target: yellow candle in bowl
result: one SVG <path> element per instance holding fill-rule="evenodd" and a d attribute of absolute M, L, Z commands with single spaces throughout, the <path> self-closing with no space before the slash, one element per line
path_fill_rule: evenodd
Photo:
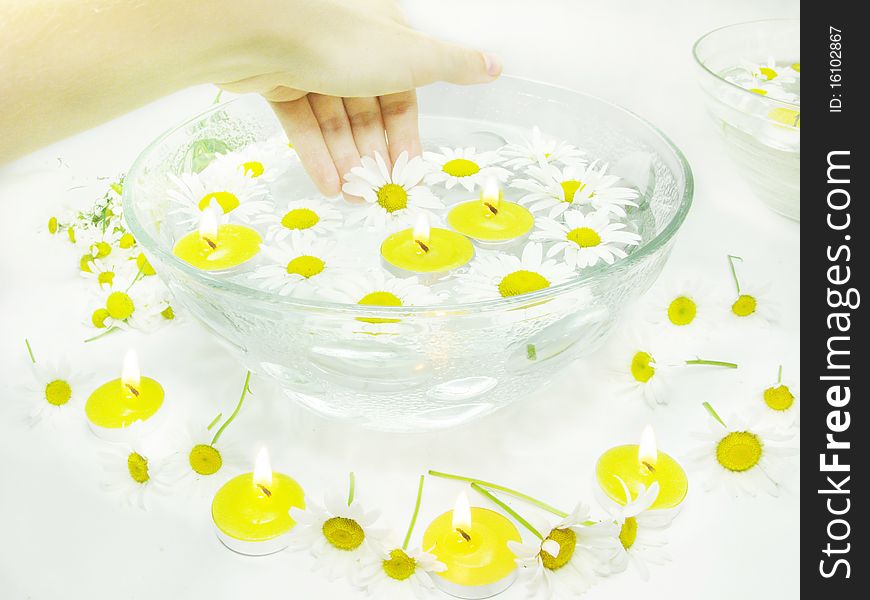
<path fill-rule="evenodd" d="M 256 230 L 242 225 L 232 224 L 218 225 L 217 218 L 211 208 L 203 211 L 199 230 L 188 234 L 177 241 L 173 249 L 175 255 L 196 268 L 206 271 L 216 271 L 228 269 L 245 263 L 259 253 L 262 238 Z"/>
<path fill-rule="evenodd" d="M 422 275 L 441 276 L 468 263 L 474 256 L 474 245 L 464 236 L 455 232 L 439 228 L 430 228 L 425 216 L 421 215 L 413 228 L 400 231 L 386 238 L 381 247 L 382 258 L 388 268 L 400 276 Z"/>
<path fill-rule="evenodd" d="M 518 204 L 504 201 L 503 194 L 495 180 L 490 180 L 484 188 L 480 199 L 462 203 L 450 210 L 447 217 L 448 224 L 457 231 L 473 239 L 481 248 L 498 248 L 521 242 L 526 239 L 534 224 L 535 218 L 529 210 Z"/>
<path fill-rule="evenodd" d="M 512 540 L 518 542 L 522 539 L 514 524 L 503 515 L 485 508 L 469 507 L 467 496 L 463 491 L 457 500 L 454 510 L 446 512 L 432 521 L 423 536 L 423 549 L 431 553 L 446 566 L 446 570 L 434 575 L 434 582 L 443 591 L 459 598 L 472 599 L 486 598 L 502 592 L 512 584 L 516 576 L 515 556 L 506 543 Z"/>
<path fill-rule="evenodd" d="M 304 493 L 300 485 L 288 475 L 272 472 L 267 451 L 263 448 L 258 454 L 254 472 L 240 475 L 230 480 L 219 489 L 212 502 L 212 517 L 218 538 L 225 546 L 238 553 L 255 556 L 270 554 L 284 549 L 287 545 L 287 537 L 295 523 L 288 513 L 292 507 L 305 508 Z"/>
<path fill-rule="evenodd" d="M 112 441 L 123 440 L 132 425 L 137 425 L 137 431 L 141 431 L 141 426 L 146 424 L 153 425 L 155 418 L 164 401 L 164 391 L 160 383 L 153 379 L 141 376 L 137 356 L 133 350 L 129 350 L 124 359 L 121 378 L 112 380 L 98 387 L 88 398 L 85 405 L 85 411 L 89 426 L 97 436 Z"/>
<path fill-rule="evenodd" d="M 677 507 L 684 499 L 688 490 L 688 479 L 685 472 L 679 463 L 671 457 L 657 449 L 652 428 L 648 426 L 643 432 L 640 445 L 625 445 L 612 448 L 604 453 L 599 459 L 596 466 L 596 478 L 601 490 L 609 500 L 622 505 L 626 504 L 625 491 L 619 479 L 623 480 L 632 496 L 636 500 L 641 484 L 648 490 L 653 482 L 659 482 L 660 492 L 650 509 L 671 509 Z"/>

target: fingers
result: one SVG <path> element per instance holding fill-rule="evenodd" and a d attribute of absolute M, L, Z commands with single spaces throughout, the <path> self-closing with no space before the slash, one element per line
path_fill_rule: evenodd
<path fill-rule="evenodd" d="M 357 150 L 360 156 L 373 156 L 376 151 L 386 160 L 388 159 L 384 120 L 382 119 L 381 108 L 377 98 L 344 98 L 343 103 L 348 116 Z"/>
<path fill-rule="evenodd" d="M 360 164 L 360 156 L 356 146 L 349 119 L 341 98 L 316 94 L 309 94 L 308 98 L 314 115 L 317 120 L 324 140 L 340 177 L 344 176 L 352 168 Z"/>
<path fill-rule="evenodd" d="M 420 139 L 418 125 L 418 111 L 416 95 L 415 91 L 410 91 L 381 96 L 378 100 L 389 145 L 390 160 L 394 163 L 402 151 L 407 151 L 410 157 L 416 156 L 421 153 Z"/>
<path fill-rule="evenodd" d="M 501 74 L 502 65 L 499 59 L 493 55 L 474 49 L 438 40 L 414 31 L 417 39 L 411 58 L 411 68 L 413 72 L 415 88 L 437 81 L 444 81 L 457 84 L 474 84 L 491 82 Z"/>
<path fill-rule="evenodd" d="M 272 102 L 271 106 L 278 117 L 297 153 L 304 168 L 324 196 L 335 196 L 340 192 L 341 182 L 330 152 L 307 96 L 287 102 Z"/>

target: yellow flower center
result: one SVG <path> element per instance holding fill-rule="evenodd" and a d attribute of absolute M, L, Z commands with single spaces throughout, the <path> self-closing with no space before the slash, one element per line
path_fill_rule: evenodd
<path fill-rule="evenodd" d="M 638 525 L 635 517 L 627 517 L 622 526 L 619 535 L 619 539 L 624 549 L 629 550 L 635 542 L 637 537 Z"/>
<path fill-rule="evenodd" d="M 221 469 L 222 465 L 222 457 L 219 451 L 213 446 L 205 444 L 196 444 L 189 453 L 189 463 L 194 472 L 201 475 L 213 475 Z"/>
<path fill-rule="evenodd" d="M 413 575 L 416 569 L 416 561 L 400 549 L 391 550 L 389 559 L 383 560 L 382 565 L 384 572 L 393 579 L 401 581 L 407 579 Z"/>
<path fill-rule="evenodd" d="M 57 218 L 52 216 L 48 222 L 48 229 L 49 233 L 53 235 L 57 233 L 58 229 L 58 222 Z"/>
<path fill-rule="evenodd" d="M 563 201 L 571 204 L 574 200 L 576 193 L 583 190 L 586 186 L 586 184 L 577 180 L 567 180 L 560 183 L 563 190 Z"/>
<path fill-rule="evenodd" d="M 325 267 L 325 262 L 321 259 L 317 257 L 308 255 L 303 255 L 292 259 L 287 265 L 286 269 L 288 274 L 294 274 L 299 275 L 307 279 L 321 273 Z"/>
<path fill-rule="evenodd" d="M 750 88 L 749 91 L 756 94 L 763 96 L 765 96 L 769 93 L 767 91 L 759 88 Z"/>
<path fill-rule="evenodd" d="M 144 254 L 140 253 L 137 257 L 136 262 L 137 266 L 144 276 L 152 276 L 156 274 L 156 272 Z"/>
<path fill-rule="evenodd" d="M 106 324 L 105 321 L 111 316 L 108 310 L 104 308 L 99 308 L 92 313 L 91 320 L 92 324 L 97 328 L 105 328 Z"/>
<path fill-rule="evenodd" d="M 403 306 L 401 299 L 392 293 L 384 291 L 376 291 L 368 294 L 358 301 L 358 305 L 377 306 Z M 358 317 L 359 321 L 370 323 L 394 323 L 400 321 L 396 319 L 368 318 Z"/>
<path fill-rule="evenodd" d="M 467 177 L 475 174 L 480 171 L 479 165 L 470 160 L 462 158 L 457 158 L 449 161 L 443 165 L 442 170 L 449 175 L 456 177 Z"/>
<path fill-rule="evenodd" d="M 121 236 L 119 243 L 119 247 L 123 249 L 127 249 L 131 248 L 135 245 L 136 241 L 134 236 L 130 233 L 126 233 Z"/>
<path fill-rule="evenodd" d="M 90 254 L 84 254 L 80 259 L 80 270 L 84 272 L 91 273 L 93 272 L 91 267 L 94 261 L 94 257 Z"/>
<path fill-rule="evenodd" d="M 574 553 L 577 541 L 576 535 L 573 530 L 565 528 L 566 529 L 553 529 L 544 541 L 549 540 L 555 541 L 559 547 L 558 555 L 554 556 L 550 554 L 545 550 L 540 550 L 540 556 L 543 566 L 548 569 L 554 571 L 559 569 L 568 564 Z"/>
<path fill-rule="evenodd" d="M 791 66 L 792 69 L 797 72 L 800 73 L 800 64 L 798 61 L 797 63 L 793 63 Z"/>
<path fill-rule="evenodd" d="M 778 107 L 768 111 L 768 118 L 775 122 L 794 127 L 800 128 L 800 113 L 795 110 L 782 107 Z"/>
<path fill-rule="evenodd" d="M 250 161 L 242 164 L 243 170 L 244 168 L 245 175 L 255 178 L 260 177 L 264 172 L 264 166 L 261 162 L 255 161 Z"/>
<path fill-rule="evenodd" d="M 594 230 L 588 227 L 581 227 L 570 230 L 567 234 L 567 239 L 582 248 L 598 246 L 602 242 L 600 235 Z"/>
<path fill-rule="evenodd" d="M 647 383 L 655 374 L 655 368 L 650 364 L 655 362 L 651 354 L 643 351 L 638 351 L 632 358 L 630 369 L 631 374 L 634 379 L 641 383 Z"/>
<path fill-rule="evenodd" d="M 91 247 L 91 251 L 95 258 L 103 258 L 107 256 L 111 253 L 111 245 L 104 241 L 94 243 Z"/>
<path fill-rule="evenodd" d="M 777 72 L 771 68 L 767 67 L 761 67 L 759 70 L 760 74 L 767 80 L 770 81 L 778 76 Z"/>
<path fill-rule="evenodd" d="M 758 436 L 748 431 L 730 432 L 719 441 L 716 451 L 716 458 L 720 465 L 733 472 L 744 472 L 757 465 L 762 455 L 762 444 Z"/>
<path fill-rule="evenodd" d="M 679 296 L 672 301 L 669 305 L 667 311 L 668 318 L 671 323 L 678 326 L 684 326 L 692 323 L 696 316 L 697 310 L 696 303 L 690 298 L 686 296 Z"/>
<path fill-rule="evenodd" d="M 293 230 L 301 230 L 308 229 L 316 225 L 320 219 L 316 212 L 307 208 L 299 208 L 288 211 L 281 219 L 281 223 L 285 228 Z"/>
<path fill-rule="evenodd" d="M 549 287 L 550 283 L 545 277 L 536 272 L 525 270 L 520 270 L 511 273 L 504 277 L 498 285 L 498 289 L 502 297 L 508 297 L 520 295 L 544 289 Z"/>
<path fill-rule="evenodd" d="M 764 401 L 769 408 L 779 411 L 785 411 L 792 407 L 795 399 L 787 385 L 778 385 L 764 390 L 763 397 Z"/>
<path fill-rule="evenodd" d="M 170 306 L 168 306 L 160 313 L 163 318 L 167 320 L 174 320 L 175 317 L 173 308 Z"/>
<path fill-rule="evenodd" d="M 757 307 L 757 301 L 753 296 L 742 293 L 732 305 L 731 310 L 737 316 L 742 317 L 746 317 L 754 313 Z"/>
<path fill-rule="evenodd" d="M 400 185 L 392 183 L 388 183 L 381 187 L 377 193 L 377 203 L 389 213 L 407 208 L 408 200 L 408 195 L 405 189 Z"/>
<path fill-rule="evenodd" d="M 124 292 L 113 292 L 108 297 L 106 303 L 106 309 L 109 316 L 116 320 L 124 320 L 132 316 L 135 309 L 134 303 L 129 295 Z"/>
<path fill-rule="evenodd" d="M 98 283 L 101 286 L 105 285 L 112 286 L 115 274 L 113 271 L 105 271 L 100 273 L 99 273 L 97 277 Z"/>
<path fill-rule="evenodd" d="M 70 384 L 63 380 L 58 379 L 50 382 L 46 385 L 45 392 L 45 398 L 48 403 L 55 406 L 61 406 L 67 403 L 71 398 L 72 392 Z"/>
<path fill-rule="evenodd" d="M 212 201 L 216 202 L 221 208 L 225 214 L 230 212 L 239 206 L 240 203 L 236 195 L 225 191 L 220 191 L 207 194 L 200 201 L 198 206 L 201 211 L 206 209 L 211 205 Z"/>
<path fill-rule="evenodd" d="M 148 459 L 136 452 L 132 452 L 128 455 L 127 464 L 129 474 L 132 479 L 139 484 L 143 484 L 148 482 L 150 478 L 148 466 Z"/>
<path fill-rule="evenodd" d="M 324 522 L 322 528 L 322 532 L 324 536 L 331 545 L 340 550 L 349 551 L 355 550 L 362 544 L 365 539 L 365 534 L 362 528 L 355 520 L 342 517 L 332 517 Z"/>

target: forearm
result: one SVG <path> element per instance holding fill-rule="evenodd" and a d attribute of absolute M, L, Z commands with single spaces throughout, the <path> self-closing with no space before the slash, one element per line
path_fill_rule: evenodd
<path fill-rule="evenodd" d="M 0 0 L 0 163 L 122 113 L 186 86 L 209 81 L 214 72 L 215 46 L 233 30 L 227 21 L 232 15 L 207 9 L 222 3 L 198 0 L 35 0 L 23 3 L 18 0 Z M 203 35 L 204 27 L 195 25 L 206 19 L 212 35 Z"/>

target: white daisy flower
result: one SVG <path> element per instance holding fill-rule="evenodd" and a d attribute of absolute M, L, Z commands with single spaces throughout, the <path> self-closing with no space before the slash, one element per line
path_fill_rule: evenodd
<path fill-rule="evenodd" d="M 349 226 L 361 222 L 368 226 L 373 226 L 383 228 L 398 222 L 412 225 L 421 213 L 425 213 L 434 222 L 435 216 L 430 210 L 444 208 L 443 203 L 422 182 L 427 170 L 426 166 L 421 157 L 415 157 L 409 160 L 407 152 L 402 152 L 390 172 L 380 153 L 375 153 L 374 159 L 367 156 L 362 157 L 362 166 L 354 167 L 345 177 L 346 182 L 341 189 L 348 195 L 362 197 L 366 204 L 358 207 L 349 214 L 346 220 Z"/>
<path fill-rule="evenodd" d="M 732 276 L 735 286 L 737 296 L 733 300 L 730 306 L 731 315 L 741 320 L 749 320 L 758 321 L 764 324 L 770 324 L 776 322 L 779 317 L 779 306 L 771 296 L 771 286 L 768 282 L 759 283 L 751 282 L 745 285 L 741 284 L 736 272 L 734 261 L 743 259 L 729 254 L 728 258 Z"/>
<path fill-rule="evenodd" d="M 445 571 L 447 566 L 438 561 L 435 556 L 418 548 L 409 551 L 396 544 L 378 544 L 374 552 L 363 558 L 361 565 L 361 585 L 365 588 L 369 595 L 393 599 L 408 598 L 422 598 L 432 595 L 436 590 L 430 574 Z"/>
<path fill-rule="evenodd" d="M 565 265 L 554 260 L 544 260 L 542 244 L 530 243 L 524 247 L 521 257 L 501 253 L 486 255 L 478 255 L 472 262 L 468 272 L 458 275 L 458 292 L 474 300 L 485 300 L 516 296 L 548 288 L 568 281 L 574 277 L 574 271 Z"/>
<path fill-rule="evenodd" d="M 661 282 L 648 296 L 646 315 L 649 322 L 655 325 L 665 325 L 672 328 L 697 332 L 699 328 L 708 327 L 716 322 L 714 315 L 718 307 L 709 285 L 694 279 L 682 279 L 675 281 Z"/>
<path fill-rule="evenodd" d="M 754 79 L 760 82 L 771 82 L 775 81 L 780 84 L 794 82 L 796 79 L 795 72 L 787 66 L 779 66 L 771 55 L 764 63 L 747 63 L 747 67 L 750 71 Z"/>
<path fill-rule="evenodd" d="M 619 546 L 618 536 L 619 528 L 614 522 L 601 522 L 590 525 L 589 506 L 579 503 L 572 513 L 552 527 L 538 528 L 544 539 L 530 543 L 518 543 L 508 540 L 508 545 L 515 555 L 519 571 L 519 580 L 523 582 L 530 596 L 549 598 L 556 598 L 585 593 L 599 578 L 609 573 L 609 561 Z"/>
<path fill-rule="evenodd" d="M 83 278 L 93 282 L 99 289 L 104 290 L 112 288 L 114 284 L 120 268 L 105 262 L 100 259 L 94 259 L 89 261 L 85 261 L 80 264 L 79 274 Z M 129 261 L 122 266 L 129 267 Z"/>
<path fill-rule="evenodd" d="M 799 95 L 786 91 L 779 83 L 755 80 L 746 88 L 751 92 L 761 96 L 795 104 L 799 104 Z"/>
<path fill-rule="evenodd" d="M 564 141 L 545 137 L 537 126 L 533 126 L 530 139 L 525 139 L 519 143 L 510 143 L 501 148 L 499 152 L 504 159 L 504 166 L 514 168 L 524 168 L 532 166 L 543 166 L 548 164 L 559 163 L 566 165 L 577 165 L 585 163 L 585 152 L 579 148 Z"/>
<path fill-rule="evenodd" d="M 223 223 L 228 222 L 231 218 L 236 221 L 249 224 L 259 215 L 272 211 L 272 204 L 264 199 L 268 190 L 256 179 L 248 176 L 229 161 L 198 173 L 184 173 L 179 176 L 169 175 L 176 189 L 166 190 L 170 200 L 177 205 L 170 213 L 181 215 L 181 225 L 198 225 L 203 210 L 211 208 L 220 216 Z"/>
<path fill-rule="evenodd" d="M 270 262 L 257 268 L 246 277 L 258 287 L 284 295 L 292 294 L 300 286 L 303 292 L 312 292 L 323 279 L 341 275 L 344 270 L 349 270 L 353 264 L 343 247 L 330 239 L 319 239 L 307 237 L 290 238 L 285 244 L 263 247 L 263 256 Z"/>
<path fill-rule="evenodd" d="M 759 391 L 758 396 L 762 402 L 757 404 L 761 418 L 778 429 L 792 429 L 798 427 L 800 423 L 800 389 L 794 382 L 783 382 L 782 375 L 782 367 L 780 367 L 777 381 Z"/>
<path fill-rule="evenodd" d="M 670 390 L 668 382 L 675 373 L 677 362 L 663 350 L 646 336 L 636 331 L 625 336 L 614 344 L 614 350 L 612 354 L 610 370 L 619 377 L 620 386 L 625 394 L 640 396 L 651 408 L 668 403 Z"/>
<path fill-rule="evenodd" d="M 703 444 L 688 455 L 693 463 L 705 473 L 704 486 L 709 490 L 721 485 L 733 495 L 755 495 L 760 491 L 778 496 L 781 482 L 787 470 L 786 457 L 797 454 L 797 448 L 776 444 L 792 439 L 791 435 L 782 434 L 753 425 L 748 425 L 736 417 L 729 418 L 727 425 L 709 408 L 713 416 L 709 422 L 709 431 L 692 435 Z"/>
<path fill-rule="evenodd" d="M 602 209 L 585 214 L 578 210 L 571 210 L 563 213 L 564 223 L 548 218 L 536 219 L 536 230 L 532 232 L 531 239 L 538 241 L 554 242 L 547 253 L 547 258 L 562 254 L 566 264 L 572 269 L 580 269 L 596 265 L 599 260 L 612 265 L 617 258 L 625 258 L 627 254 L 624 249 L 627 246 L 638 245 L 641 239 L 640 235 L 625 230 L 626 224 L 610 220 L 608 211 Z"/>
<path fill-rule="evenodd" d="M 326 202 L 322 200 L 312 198 L 294 201 L 289 203 L 279 212 L 262 215 L 257 221 L 267 226 L 267 240 L 275 242 L 282 242 L 290 237 L 313 237 L 332 234 L 338 231 L 343 225 L 344 217 L 333 202 Z"/>
<path fill-rule="evenodd" d="M 240 170 L 244 175 L 263 182 L 270 183 L 278 179 L 289 167 L 295 155 L 288 145 L 286 141 L 277 136 L 266 141 L 252 143 L 240 149 L 217 156 L 213 162 L 207 166 L 203 173 L 213 169 L 217 170 L 230 169 Z"/>
<path fill-rule="evenodd" d="M 185 430 L 174 435 L 173 446 L 178 450 L 167 458 L 165 470 L 166 479 L 176 484 L 186 485 L 191 490 L 201 495 L 210 495 L 229 478 L 244 471 L 247 465 L 243 454 L 233 443 L 213 442 L 214 430 L 209 430 L 204 427 L 195 427 L 191 423 Z"/>
<path fill-rule="evenodd" d="M 295 522 L 289 541 L 288 548 L 292 550 L 308 550 L 316 560 L 314 569 L 326 569 L 328 579 L 333 581 L 341 577 L 356 585 L 360 583 L 360 568 L 364 560 L 377 548 L 378 541 L 383 532 L 374 527 L 379 515 L 379 511 L 366 511 L 358 500 L 350 499 L 334 494 L 326 495 L 323 508 L 311 501 L 306 509 L 291 508 L 290 513 Z"/>
<path fill-rule="evenodd" d="M 569 208 L 591 208 L 597 210 L 604 209 L 623 218 L 626 214 L 624 206 L 636 206 L 634 199 L 638 197 L 638 192 L 630 188 L 614 186 L 619 180 L 618 176 L 605 174 L 608 167 L 605 163 L 599 167 L 599 160 L 589 165 L 571 165 L 561 168 L 552 165 L 528 167 L 527 172 L 532 179 L 514 179 L 510 185 L 529 192 L 519 200 L 534 212 L 548 210 L 550 218 L 555 218 Z"/>
<path fill-rule="evenodd" d="M 623 480 L 619 478 L 626 495 L 626 502 L 623 506 L 613 504 L 609 506 L 615 521 L 619 528 L 617 552 L 610 562 L 612 572 L 617 573 L 626 570 L 631 563 L 644 581 L 649 579 L 649 564 L 663 564 L 671 558 L 662 547 L 668 542 L 665 533 L 677 512 L 670 510 L 649 510 L 659 495 L 659 482 L 654 482 L 648 490 L 641 484 L 636 498 L 632 500 L 630 491 Z"/>
<path fill-rule="evenodd" d="M 477 152 L 474 147 L 458 148 L 441 147 L 439 152 L 423 152 L 423 158 L 431 171 L 425 176 L 425 182 L 429 185 L 443 184 L 448 191 L 458 184 L 471 193 L 476 187 L 482 187 L 487 180 L 494 179 L 504 183 L 512 176 L 509 170 L 496 166 L 500 159 L 496 151 L 484 152 Z"/>
<path fill-rule="evenodd" d="M 55 361 L 36 361 L 32 356 L 32 372 L 33 382 L 23 387 L 26 394 L 27 423 L 34 426 L 47 419 L 53 419 L 62 413 L 69 415 L 75 413 L 68 408 L 77 403 L 81 395 L 85 378 L 72 370 L 66 358 L 60 358 Z"/>
<path fill-rule="evenodd" d="M 170 317 L 165 313 L 170 306 L 166 295 L 161 293 L 162 284 L 150 284 L 144 281 L 137 281 L 128 287 L 116 286 L 109 289 L 100 290 L 94 302 L 90 303 L 87 321 L 94 328 L 106 331 L 113 328 L 126 329 L 135 329 L 147 332 L 153 330 L 163 322 L 174 319 L 174 314 Z"/>
<path fill-rule="evenodd" d="M 379 268 L 367 271 L 349 272 L 342 277 L 330 282 L 330 287 L 321 289 L 319 293 L 333 301 L 377 307 L 437 305 L 442 299 L 427 287 L 420 284 L 416 277 L 400 278 L 389 275 Z"/>
<path fill-rule="evenodd" d="M 104 464 L 106 478 L 101 487 L 107 491 L 121 494 L 126 504 L 146 509 L 146 496 L 152 494 L 164 494 L 169 490 L 164 471 L 165 460 L 155 458 L 152 452 L 143 448 L 142 442 L 135 442 L 131 445 L 123 444 L 112 444 L 109 449 L 99 452 Z"/>

